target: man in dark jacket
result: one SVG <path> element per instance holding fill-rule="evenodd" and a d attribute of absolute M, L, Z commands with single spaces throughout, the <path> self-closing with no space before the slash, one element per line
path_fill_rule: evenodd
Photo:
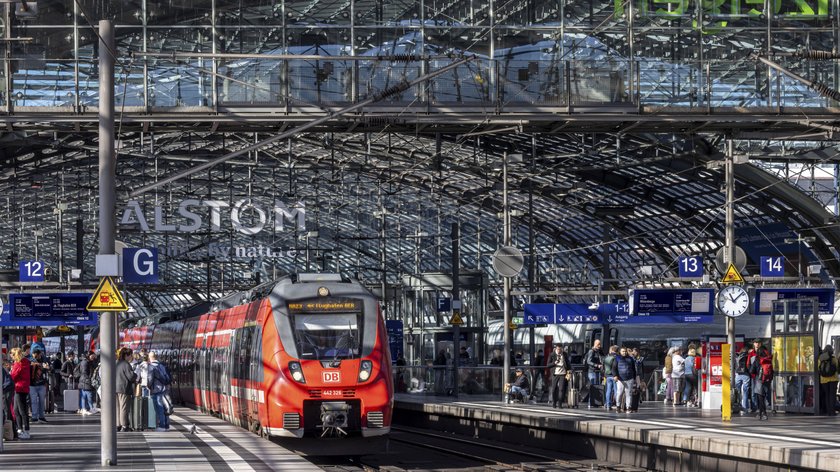
<path fill-rule="evenodd" d="M 635 405 L 632 405 L 632 396 L 636 386 L 636 362 L 634 358 L 628 354 L 626 347 L 621 347 L 616 358 L 617 376 L 616 383 L 617 391 L 616 395 L 618 399 L 618 410 L 621 411 L 623 407 L 626 411 L 631 412 L 636 410 Z M 621 405 L 620 399 L 623 392 L 625 396 L 625 404 Z"/>
<path fill-rule="evenodd" d="M 118 362 L 116 368 L 116 388 L 119 416 L 118 414 L 119 423 L 117 431 L 132 431 L 129 421 L 130 415 L 130 407 L 132 403 L 136 381 L 136 375 L 133 370 L 129 361 L 132 357 L 132 351 L 127 348 L 123 348 L 118 351 Z"/>
<path fill-rule="evenodd" d="M 48 363 L 43 351 L 37 344 L 32 353 L 33 358 L 31 362 L 30 385 L 30 398 L 32 418 L 32 422 L 47 422 L 45 414 L 47 399 L 47 388 L 49 381 L 49 375 L 50 364 Z"/>
<path fill-rule="evenodd" d="M 80 363 L 80 374 L 79 387 L 81 391 L 81 407 L 80 414 L 86 416 L 96 412 L 94 405 L 94 389 L 92 381 L 94 371 L 95 353 L 91 351 L 87 355 Z"/>
<path fill-rule="evenodd" d="M 601 373 L 603 366 L 602 361 L 601 342 L 598 338 L 593 343 L 592 348 L 587 353 L 584 358 L 584 364 L 587 369 L 587 377 L 590 387 L 590 393 L 588 396 L 588 407 L 593 408 L 592 399 L 593 401 L 592 386 L 601 385 Z"/>
<path fill-rule="evenodd" d="M 554 346 L 554 350 L 549 357 L 547 366 L 550 370 L 551 375 L 549 395 L 549 403 L 555 408 L 561 407 L 567 395 L 567 379 L 570 379 L 572 370 L 568 354 L 563 351 L 562 345 L 558 343 Z"/>
<path fill-rule="evenodd" d="M 76 364 L 75 353 L 72 351 L 68 351 L 65 361 L 62 363 L 60 371 L 61 376 L 66 384 L 66 389 L 76 389 L 78 385 L 78 378 L 75 373 L 76 369 Z"/>
<path fill-rule="evenodd" d="M 618 381 L 618 375 L 616 358 L 618 354 L 618 346 L 614 345 L 609 348 L 608 354 L 604 356 L 603 361 L 605 380 L 605 400 L 604 405 L 605 409 L 610 410 L 616 406 L 618 396 L 616 394 L 616 384 Z"/>

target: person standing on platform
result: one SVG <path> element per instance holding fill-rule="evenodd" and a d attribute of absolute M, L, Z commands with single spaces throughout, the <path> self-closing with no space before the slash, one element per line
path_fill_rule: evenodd
<path fill-rule="evenodd" d="M 72 390 L 78 388 L 78 379 L 75 374 L 76 368 L 76 364 L 75 353 L 72 351 L 68 351 L 66 358 L 61 367 L 60 373 L 66 385 L 66 389 Z"/>
<path fill-rule="evenodd" d="M 749 413 L 751 401 L 752 380 L 748 368 L 749 351 L 748 347 L 745 343 L 736 357 L 735 365 L 736 381 L 736 389 L 741 395 L 740 401 L 741 407 L 740 415 L 744 416 Z"/>
<path fill-rule="evenodd" d="M 690 344 L 685 359 L 685 384 L 682 395 L 682 402 L 691 407 L 698 407 L 696 394 L 698 389 L 698 383 L 697 372 L 695 369 L 695 361 L 697 357 L 695 344 Z"/>
<path fill-rule="evenodd" d="M 30 385 L 30 397 L 32 417 L 32 422 L 47 422 L 45 415 L 47 396 L 47 386 L 49 382 L 48 378 L 50 366 L 45 357 L 44 352 L 37 344 L 33 351 L 33 359 L 31 362 Z"/>
<path fill-rule="evenodd" d="M 13 409 L 15 393 L 15 385 L 10 373 L 11 365 L 0 352 L 0 357 L 3 357 L 2 368 L 0 371 L 0 375 L 2 375 L 2 391 L 5 409 L 3 415 L 4 421 L 11 421 L 14 417 Z M 18 439 L 17 429 L 12 427 L 14 439 Z"/>
<path fill-rule="evenodd" d="M 750 372 L 753 377 L 753 389 L 757 396 L 758 412 L 757 418 L 760 420 L 768 420 L 766 409 L 773 375 L 772 358 L 767 348 L 763 346 L 761 340 L 754 339 L 755 353 L 751 359 L 750 368 Z"/>
<path fill-rule="evenodd" d="M 14 362 L 11 369 L 11 376 L 15 385 L 14 408 L 14 412 L 17 434 L 20 439 L 30 439 L 30 428 L 28 406 L 30 386 L 31 364 L 28 358 L 24 356 L 24 352 L 19 348 L 14 348 L 11 352 L 11 357 Z"/>
<path fill-rule="evenodd" d="M 549 403 L 555 408 L 562 407 L 567 395 L 568 380 L 571 380 L 571 366 L 568 354 L 563 351 L 562 345 L 558 343 L 554 345 L 554 350 L 549 357 L 547 366 L 551 369 L 551 375 L 549 395 Z"/>
<path fill-rule="evenodd" d="M 685 368 L 686 360 L 681 355 L 682 351 L 682 347 L 676 347 L 672 356 L 672 381 L 673 399 L 674 405 L 681 405 L 685 404 L 681 402 L 682 394 L 684 387 L 685 377 Z"/>
<path fill-rule="evenodd" d="M 663 403 L 667 404 L 673 401 L 673 380 L 672 376 L 673 370 L 673 355 L 676 349 L 675 347 L 671 347 L 667 352 L 664 362 L 663 377 L 666 383 L 665 398 Z"/>
<path fill-rule="evenodd" d="M 587 371 L 587 378 L 589 382 L 588 408 L 593 408 L 593 391 L 599 387 L 601 383 L 601 374 L 603 366 L 602 359 L 603 355 L 601 351 L 601 341 L 597 338 L 593 343 L 592 347 L 587 353 L 584 358 L 584 364 Z"/>
<path fill-rule="evenodd" d="M 640 353 L 639 348 L 633 348 L 629 350 L 630 356 L 634 358 L 635 363 L 636 375 L 636 384 L 640 390 L 644 390 L 646 387 L 644 373 L 644 357 L 642 357 Z M 639 402 L 642 402 L 641 396 L 640 394 Z"/>
<path fill-rule="evenodd" d="M 616 405 L 617 396 L 616 393 L 616 385 L 619 380 L 616 360 L 617 356 L 618 347 L 614 345 L 610 346 L 608 354 L 604 357 L 603 362 L 606 383 L 605 388 L 605 395 L 604 408 L 611 411 Z"/>
<path fill-rule="evenodd" d="M 834 355 L 832 345 L 826 345 L 819 357 L 818 362 L 818 369 L 820 376 L 820 401 L 819 410 L 820 414 L 832 416 L 836 416 L 836 395 L 838 379 L 838 372 L 840 372 L 840 367 L 838 364 L 838 360 Z"/>
<path fill-rule="evenodd" d="M 629 355 L 626 347 L 621 347 L 619 353 L 615 358 L 617 375 L 616 388 L 616 397 L 618 401 L 617 407 L 618 411 L 636 412 L 638 405 L 632 401 L 634 392 L 636 389 L 636 380 L 637 376 L 635 359 Z M 619 402 L 623 393 L 625 399 L 624 406 Z"/>
<path fill-rule="evenodd" d="M 165 366 L 158 362 L 155 351 L 149 352 L 149 385 L 158 423 L 157 432 L 164 432 L 169 430 L 169 422 L 163 397 L 166 393 L 171 382 L 171 378 Z"/>
<path fill-rule="evenodd" d="M 134 395 L 136 380 L 136 375 L 129 362 L 132 357 L 132 351 L 127 348 L 122 348 L 118 353 L 118 360 L 116 368 L 116 386 L 118 409 L 118 423 L 117 431 L 131 431 L 130 420 L 130 411 Z"/>
<path fill-rule="evenodd" d="M 141 349 L 139 363 L 135 366 L 134 371 L 138 379 L 140 387 L 139 392 L 141 397 L 147 397 L 150 395 L 149 390 L 149 364 L 148 355 L 145 351 L 145 349 Z"/>
<path fill-rule="evenodd" d="M 81 397 L 81 405 L 80 414 L 86 416 L 95 413 L 94 400 L 94 390 L 93 382 L 95 354 L 92 350 L 82 359 L 79 365 L 80 376 L 79 379 L 79 385 Z"/>

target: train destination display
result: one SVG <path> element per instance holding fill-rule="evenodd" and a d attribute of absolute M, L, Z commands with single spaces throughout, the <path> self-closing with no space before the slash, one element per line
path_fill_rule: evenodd
<path fill-rule="evenodd" d="M 691 314 L 700 316 L 705 315 L 714 316 L 714 289 L 634 289 L 630 298 L 631 302 L 630 309 L 631 314 L 638 316 L 675 316 Z"/>
<path fill-rule="evenodd" d="M 5 311 L 0 322 L 3 326 L 42 326 L 65 325 L 95 325 L 98 321 L 96 314 L 87 311 L 86 307 L 91 297 L 90 293 L 46 293 L 30 294 L 14 293 L 9 295 L 9 310 L 7 315 Z"/>

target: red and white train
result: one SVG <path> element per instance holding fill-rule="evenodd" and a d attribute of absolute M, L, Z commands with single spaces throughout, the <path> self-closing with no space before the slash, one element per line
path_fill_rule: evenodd
<path fill-rule="evenodd" d="M 378 300 L 359 283 L 345 280 L 335 274 L 302 274 L 260 285 L 251 290 L 230 295 L 216 302 L 209 313 L 156 325 L 125 329 L 120 332 L 120 346 L 156 351 L 172 375 L 171 395 L 175 401 L 217 416 L 258 434 L 282 437 L 369 437 L 386 435 L 390 430 L 393 407 L 393 386 L 391 362 L 386 331 Z"/>

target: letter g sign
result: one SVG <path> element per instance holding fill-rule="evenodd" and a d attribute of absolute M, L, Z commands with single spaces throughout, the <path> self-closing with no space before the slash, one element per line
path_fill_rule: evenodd
<path fill-rule="evenodd" d="M 123 279 L 125 283 L 132 284 L 156 284 L 159 282 L 158 271 L 158 254 L 156 248 L 126 248 L 123 252 Z"/>

